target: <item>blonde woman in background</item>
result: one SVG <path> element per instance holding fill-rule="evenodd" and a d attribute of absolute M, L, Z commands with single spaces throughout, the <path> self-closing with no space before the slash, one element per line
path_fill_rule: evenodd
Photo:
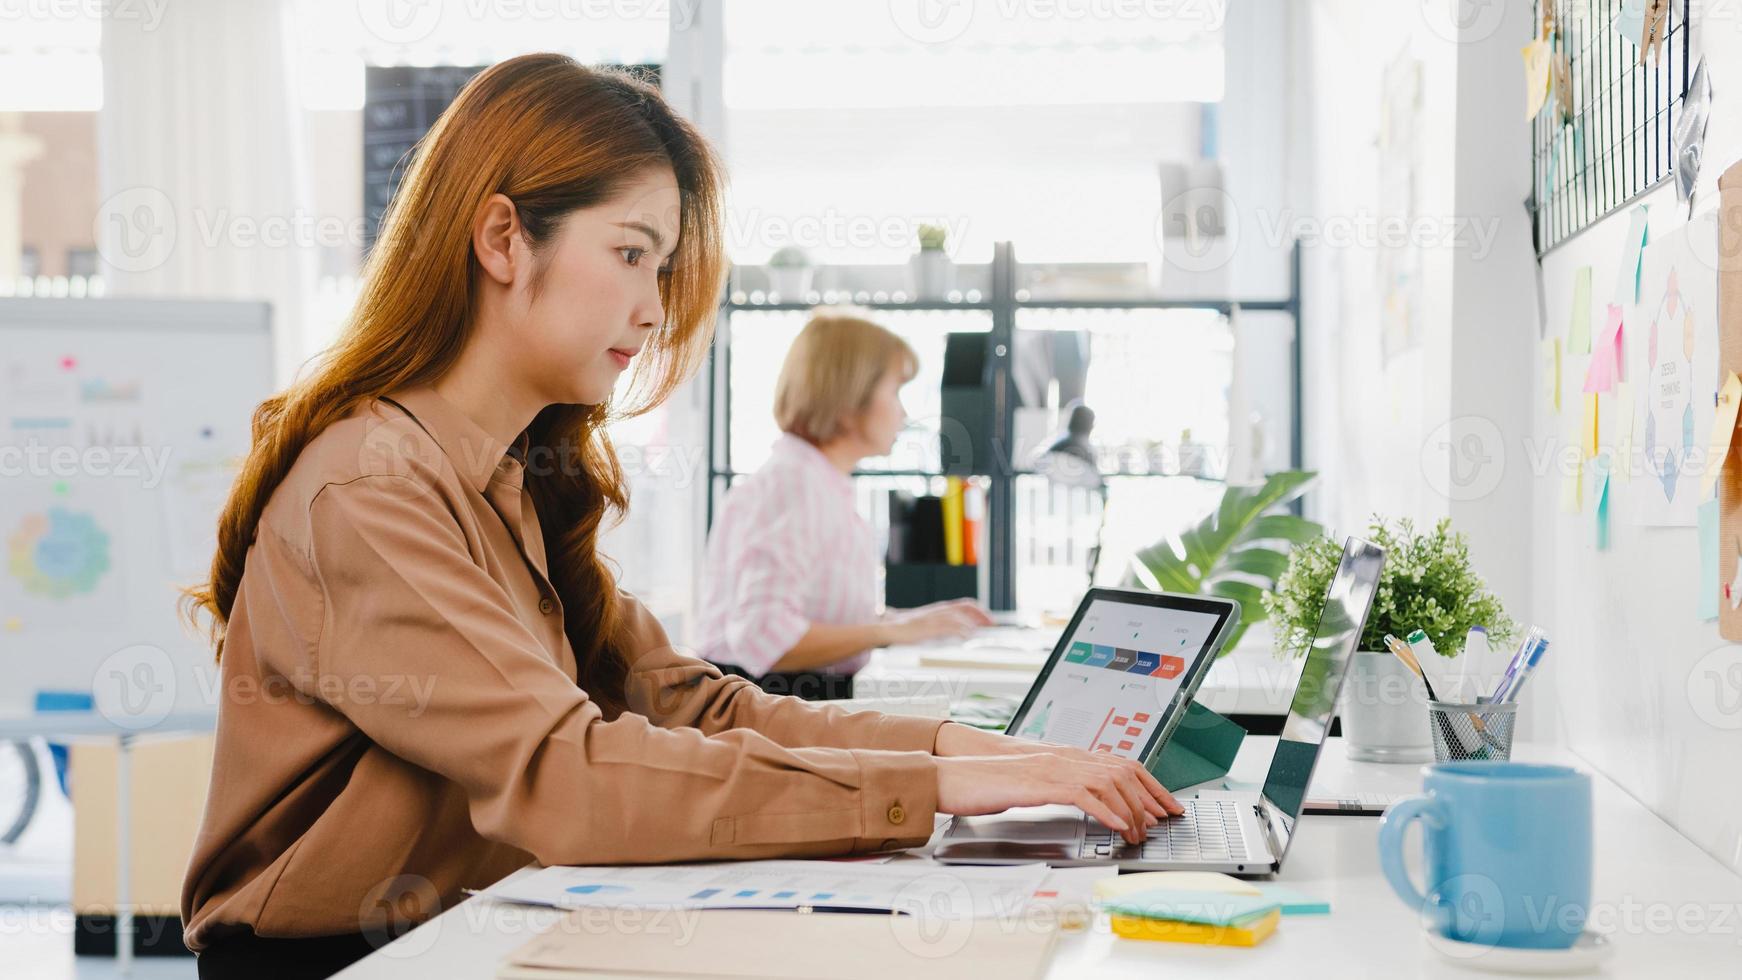
<path fill-rule="evenodd" d="M 873 528 L 856 512 L 851 475 L 862 459 L 889 454 L 906 420 L 899 389 L 915 375 L 918 358 L 905 342 L 887 329 L 847 311 L 819 311 L 804 327 L 788 353 L 776 384 L 774 414 L 782 432 L 764 466 L 728 494 L 708 544 L 706 590 L 701 621 L 702 656 L 728 670 L 761 679 L 766 690 L 818 699 L 850 696 L 851 679 L 875 647 L 961 636 L 992 621 L 973 600 L 947 601 L 911 610 L 880 611 L 878 571 L 882 558 Z"/>

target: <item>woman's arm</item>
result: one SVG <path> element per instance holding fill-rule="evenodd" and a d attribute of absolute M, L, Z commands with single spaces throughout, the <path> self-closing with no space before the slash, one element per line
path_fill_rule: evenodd
<path fill-rule="evenodd" d="M 511 610 L 501 589 L 470 557 L 463 534 L 429 483 L 397 476 L 372 476 L 323 488 L 309 508 L 313 571 L 325 600 L 320 631 L 303 645 L 277 644 L 273 667 L 309 696 L 320 699 L 381 747 L 460 786 L 474 825 L 483 836 L 518 847 L 545 863 L 624 863 L 829 854 L 918 845 L 929 836 L 937 803 L 937 767 L 929 753 L 837 748 L 787 748 L 749 727 L 708 735 L 694 728 L 659 728 L 639 713 L 608 721 Z M 415 703 L 387 697 L 334 697 L 333 692 L 407 690 L 427 692 Z"/>
<path fill-rule="evenodd" d="M 990 617 L 972 600 L 953 600 L 910 610 L 893 610 L 878 622 L 859 625 L 811 624 L 805 633 L 772 667 L 777 671 L 805 671 L 827 666 L 872 648 L 905 643 L 917 643 L 935 639 L 967 636 L 976 627 L 991 625 Z"/>
<path fill-rule="evenodd" d="M 897 641 L 892 623 L 877 622 L 866 624 L 840 625 L 812 623 L 794 645 L 775 661 L 771 669 L 775 671 L 793 672 L 814 670 L 834 664 L 872 648 L 885 646 Z"/>

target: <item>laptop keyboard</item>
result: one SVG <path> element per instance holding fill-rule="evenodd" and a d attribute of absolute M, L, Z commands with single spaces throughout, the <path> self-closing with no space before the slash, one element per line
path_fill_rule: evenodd
<path fill-rule="evenodd" d="M 1129 859 L 1190 862 L 1244 861 L 1248 855 L 1240 825 L 1240 803 L 1232 800 L 1190 800 L 1181 801 L 1186 813 L 1165 820 L 1149 830 L 1148 838 L 1138 847 L 1129 846 L 1118 834 L 1092 818 L 1085 816 L 1085 833 L 1079 856 L 1085 859 L 1118 857 Z"/>

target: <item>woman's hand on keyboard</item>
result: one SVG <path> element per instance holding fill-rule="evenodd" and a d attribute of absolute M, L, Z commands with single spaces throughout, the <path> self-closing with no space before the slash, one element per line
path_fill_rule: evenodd
<path fill-rule="evenodd" d="M 1183 809 L 1143 767 L 1130 760 L 1049 746 L 1046 751 L 980 756 L 940 756 L 937 760 L 939 811 L 956 815 L 996 814 L 1012 807 L 1058 804 L 1075 805 L 1134 845 L 1145 840 L 1147 828 L 1166 816 L 1182 813 Z"/>
<path fill-rule="evenodd" d="M 1058 756 L 1080 766 L 1113 767 L 1132 778 L 1119 780 L 1120 787 L 1132 787 L 1135 780 L 1135 789 L 1123 794 L 1144 811 L 1158 818 L 1180 815 L 1185 811 L 1151 773 L 1136 761 L 1113 756 L 1108 753 L 1094 753 L 1078 748 L 1040 742 L 994 733 L 955 723 L 948 723 L 940 727 L 935 738 L 934 754 L 943 757 L 975 755 L 988 756 L 1045 754 Z"/>

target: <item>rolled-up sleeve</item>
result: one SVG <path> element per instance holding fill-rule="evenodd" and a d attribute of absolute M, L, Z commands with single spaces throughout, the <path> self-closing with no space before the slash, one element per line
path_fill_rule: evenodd
<path fill-rule="evenodd" d="M 357 685 L 423 692 L 413 703 L 351 697 L 328 702 L 376 744 L 461 786 L 478 833 L 525 850 L 546 864 L 626 863 L 829 854 L 918 845 L 929 836 L 936 807 L 936 772 L 924 726 L 895 726 L 867 740 L 914 750 L 850 748 L 858 725 L 766 703 L 699 662 L 663 652 L 663 631 L 652 641 L 654 660 L 634 666 L 629 693 L 634 709 L 607 723 L 596 704 L 555 663 L 513 611 L 506 593 L 476 562 L 450 506 L 413 477 L 370 476 L 324 487 L 309 507 L 313 567 L 325 602 L 310 692 L 357 690 Z M 792 748 L 773 737 L 824 736 L 834 730 L 836 747 Z M 674 690 L 702 695 L 685 702 Z"/>

